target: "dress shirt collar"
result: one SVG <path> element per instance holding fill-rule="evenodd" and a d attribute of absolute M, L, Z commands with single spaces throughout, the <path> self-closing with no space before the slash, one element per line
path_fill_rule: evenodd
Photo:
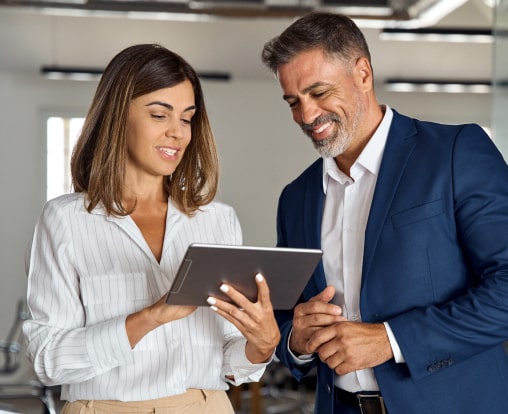
<path fill-rule="evenodd" d="M 383 153 L 386 142 L 393 117 L 393 112 L 389 106 L 384 105 L 384 115 L 381 122 L 371 138 L 354 163 L 351 168 L 351 174 L 353 178 L 358 175 L 361 167 L 375 175 L 378 174 L 381 163 Z M 338 168 L 334 158 L 323 158 L 323 190 L 325 195 L 327 193 L 328 183 L 328 179 L 333 179 L 343 184 L 352 180 Z"/>

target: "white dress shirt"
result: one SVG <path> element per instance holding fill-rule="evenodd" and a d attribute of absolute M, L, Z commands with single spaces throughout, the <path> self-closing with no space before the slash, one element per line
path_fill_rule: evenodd
<path fill-rule="evenodd" d="M 365 235 L 366 227 L 375 187 L 389 128 L 394 114 L 387 106 L 383 119 L 376 131 L 350 169 L 350 177 L 341 171 L 333 158 L 325 158 L 323 168 L 323 190 L 326 195 L 321 230 L 321 240 L 324 270 L 327 284 L 335 286 L 336 294 L 332 302 L 342 307 L 345 316 L 352 321 L 361 321 L 360 307 L 359 305 Z M 365 369 L 341 376 L 335 376 L 335 386 L 351 392 L 366 390 L 378 390 L 379 388 L 372 369 Z"/>
<path fill-rule="evenodd" d="M 109 216 L 99 207 L 90 213 L 85 210 L 83 192 L 62 196 L 46 203 L 35 230 L 29 262 L 28 299 L 31 320 L 26 321 L 23 328 L 28 341 L 28 354 L 41 381 L 49 385 L 62 384 L 62 398 L 69 401 L 95 399 L 130 401 L 154 399 L 183 393 L 189 388 L 219 390 L 228 390 L 226 375 L 234 376 L 236 384 L 259 380 L 267 364 L 251 364 L 245 356 L 245 339 L 234 326 L 207 307 L 200 307 L 189 316 L 166 324 L 150 332 L 132 350 L 126 333 L 125 320 L 128 315 L 152 304 L 168 292 L 184 253 L 191 242 L 242 244 L 241 228 L 234 209 L 217 201 L 203 207 L 191 218 L 183 214 L 169 201 L 162 257 L 159 264 L 130 215 L 122 218 Z"/>

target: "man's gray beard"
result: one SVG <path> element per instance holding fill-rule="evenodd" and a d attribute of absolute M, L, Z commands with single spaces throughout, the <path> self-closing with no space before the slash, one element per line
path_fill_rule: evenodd
<path fill-rule="evenodd" d="M 341 134 L 339 130 L 335 136 L 320 141 L 312 140 L 314 147 L 323 158 L 334 158 L 342 154 L 346 151 L 350 144 L 351 140 L 351 135 Z"/>
<path fill-rule="evenodd" d="M 316 122 L 302 127 L 303 132 L 311 139 L 315 148 L 322 157 L 327 158 L 334 158 L 344 153 L 350 146 L 353 140 L 354 135 L 358 129 L 362 117 L 365 112 L 365 108 L 360 98 L 358 98 L 358 105 L 356 106 L 349 123 L 347 126 L 337 114 L 330 114 L 318 120 L 321 122 L 330 121 L 337 123 L 337 130 L 334 136 L 321 140 L 314 140 L 312 137 L 312 127 Z"/>
<path fill-rule="evenodd" d="M 339 117 L 337 124 L 338 126 L 335 135 L 329 138 L 320 141 L 316 141 L 311 137 L 314 146 L 320 155 L 325 158 L 334 158 L 344 153 L 350 146 L 353 140 L 354 135 L 358 129 L 362 117 L 365 112 L 363 105 L 361 103 L 361 99 L 359 105 L 357 106 L 348 126 L 343 122 L 342 123 Z"/>

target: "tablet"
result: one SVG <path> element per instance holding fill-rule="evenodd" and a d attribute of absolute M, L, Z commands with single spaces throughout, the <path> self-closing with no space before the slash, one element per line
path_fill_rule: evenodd
<path fill-rule="evenodd" d="M 254 277 L 258 272 L 264 275 L 270 289 L 270 295 L 272 303 L 274 309 L 290 309 L 294 306 L 315 269 L 322 255 L 322 251 L 318 249 L 260 247 L 196 243 L 190 245 L 180 265 L 173 283 L 166 300 L 167 304 L 209 306 L 206 301 L 209 295 L 231 302 L 229 298 L 218 289 L 222 283 L 227 283 L 242 293 L 254 303 L 257 299 L 257 287 Z"/>

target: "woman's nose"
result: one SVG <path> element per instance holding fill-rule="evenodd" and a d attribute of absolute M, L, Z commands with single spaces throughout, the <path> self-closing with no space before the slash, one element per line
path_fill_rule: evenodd
<path fill-rule="evenodd" d="M 168 137 L 172 137 L 176 139 L 178 139 L 182 138 L 183 130 L 182 125 L 178 122 L 169 122 L 168 126 L 167 126 L 165 135 Z"/>

